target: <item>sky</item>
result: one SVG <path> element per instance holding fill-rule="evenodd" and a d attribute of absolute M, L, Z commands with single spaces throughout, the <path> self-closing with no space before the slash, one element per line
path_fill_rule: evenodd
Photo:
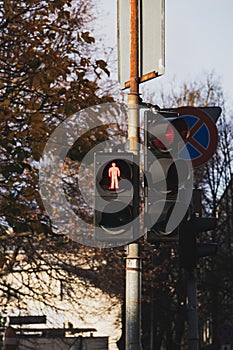
<path fill-rule="evenodd" d="M 143 84 L 150 91 L 156 90 L 161 86 L 169 87 L 174 80 L 178 85 L 185 81 L 201 80 L 205 74 L 214 72 L 215 76 L 222 84 L 226 99 L 233 102 L 233 0 L 165 0 L 165 75 Z M 96 0 L 97 4 L 97 14 L 96 27 L 100 37 L 104 43 L 111 47 L 117 47 L 117 0 Z"/>

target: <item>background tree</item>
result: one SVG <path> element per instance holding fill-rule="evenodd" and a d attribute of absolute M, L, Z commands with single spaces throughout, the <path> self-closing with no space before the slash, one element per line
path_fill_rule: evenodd
<path fill-rule="evenodd" d="M 91 1 L 54 0 L 50 1 L 27 0 L 22 2 L 15 0 L 2 0 L 0 4 L 0 26 L 1 30 L 0 59 L 0 125 L 1 129 L 0 148 L 0 197 L 1 207 L 0 212 L 1 258 L 1 272 L 0 287 L 3 304 L 13 299 L 23 300 L 25 291 L 15 288 L 7 282 L 6 276 L 15 271 L 28 272 L 28 278 L 34 274 L 38 279 L 38 284 L 42 286 L 45 279 L 40 280 L 39 270 L 47 271 L 49 281 L 58 279 L 62 269 L 75 278 L 82 275 L 82 266 L 88 263 L 94 272 L 93 254 L 84 254 L 83 247 L 55 234 L 52 224 L 44 209 L 39 192 L 38 181 L 38 163 L 49 135 L 61 122 L 74 113 L 86 107 L 113 100 L 108 93 L 98 87 L 103 75 L 110 75 L 106 64 L 96 53 L 95 39 L 90 35 L 89 29 L 93 14 Z M 78 152 L 79 157 L 95 143 L 108 137 L 106 128 L 92 133 L 92 142 L 80 141 Z M 39 288 L 34 288 L 25 282 L 28 294 L 32 299 L 44 300 L 45 296 Z M 91 273 L 88 280 L 96 280 Z M 25 263 L 18 257 L 23 254 Z M 90 135 L 85 135 L 86 140 L 90 141 Z M 68 275 L 60 275 L 64 280 Z M 71 254 L 67 265 L 67 256 Z M 51 291 L 46 291 L 46 298 Z"/>

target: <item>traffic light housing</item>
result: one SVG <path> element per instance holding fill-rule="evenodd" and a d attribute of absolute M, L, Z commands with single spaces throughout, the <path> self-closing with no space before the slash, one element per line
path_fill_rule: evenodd
<path fill-rule="evenodd" d="M 188 271 L 192 271 L 196 267 L 198 262 L 200 258 L 208 256 L 214 256 L 217 251 L 217 243 L 211 242 L 205 242 L 197 243 L 196 236 L 197 238 L 198 233 L 213 230 L 216 224 L 216 218 L 203 218 L 193 217 L 189 222 L 180 225 L 179 230 L 179 252 L 180 264 L 184 269 Z"/>
<path fill-rule="evenodd" d="M 185 153 L 184 141 L 189 137 L 189 126 L 187 122 L 175 112 L 154 113 L 150 111 L 145 111 L 145 161 L 144 165 L 145 177 L 145 221 L 147 240 L 151 244 L 164 240 L 170 240 L 178 235 L 177 227 L 182 219 L 188 217 L 189 213 L 189 205 L 192 193 L 192 168 L 190 160 L 179 159 L 179 151 L 181 147 Z M 190 158 L 187 150 L 187 154 L 186 159 Z"/>
<path fill-rule="evenodd" d="M 94 220 L 95 240 L 102 245 L 114 244 L 119 245 L 120 243 L 124 244 L 132 241 L 140 234 L 135 232 L 135 226 L 137 222 L 137 218 L 139 213 L 139 168 L 137 158 L 133 153 L 121 152 L 97 152 L 94 157 L 95 194 L 94 203 Z"/>
<path fill-rule="evenodd" d="M 211 242 L 197 242 L 197 235 L 202 232 L 209 231 L 213 230 L 216 225 L 216 218 L 212 217 L 206 217 L 208 218 L 201 217 L 201 192 L 198 188 L 193 190 L 192 207 L 192 214 L 190 220 L 181 223 L 178 228 L 179 232 L 179 253 L 180 265 L 187 271 L 191 271 L 196 267 L 198 263 L 200 258 L 208 256 L 214 256 L 217 251 L 217 243 Z"/>

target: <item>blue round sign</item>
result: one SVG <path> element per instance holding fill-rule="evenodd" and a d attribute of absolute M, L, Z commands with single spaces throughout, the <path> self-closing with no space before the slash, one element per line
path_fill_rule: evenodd
<path fill-rule="evenodd" d="M 198 108 L 194 107 L 180 107 L 176 110 L 182 118 L 185 119 L 188 124 L 190 129 L 190 133 L 187 139 L 186 144 L 186 148 L 189 152 L 192 163 L 194 167 L 200 166 L 210 159 L 216 149 L 218 141 L 218 132 L 215 124 L 208 114 Z M 179 150 L 179 158 L 186 159 L 184 147 Z"/>

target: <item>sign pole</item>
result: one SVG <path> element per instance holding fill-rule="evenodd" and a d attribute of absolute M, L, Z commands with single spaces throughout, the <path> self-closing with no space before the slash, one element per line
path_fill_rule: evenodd
<path fill-rule="evenodd" d="M 126 269 L 126 294 L 125 298 L 126 306 L 126 323 L 125 350 L 141 350 L 141 301 L 141 259 L 139 255 L 139 243 L 130 243 L 127 248 Z M 139 156 L 139 111 L 138 107 L 139 103 L 139 74 L 138 69 L 139 53 L 138 30 L 138 0 L 130 0 L 130 92 L 128 96 L 128 150 L 138 156 Z M 133 189 L 137 191 L 139 189 Z"/>
<path fill-rule="evenodd" d="M 193 271 L 189 273 L 187 281 L 187 286 L 188 308 L 188 342 L 189 350 L 198 350 L 198 344 L 199 340 L 198 331 L 198 327 L 197 306 L 197 297 L 196 293 L 197 293 L 196 279 L 195 272 Z"/>

